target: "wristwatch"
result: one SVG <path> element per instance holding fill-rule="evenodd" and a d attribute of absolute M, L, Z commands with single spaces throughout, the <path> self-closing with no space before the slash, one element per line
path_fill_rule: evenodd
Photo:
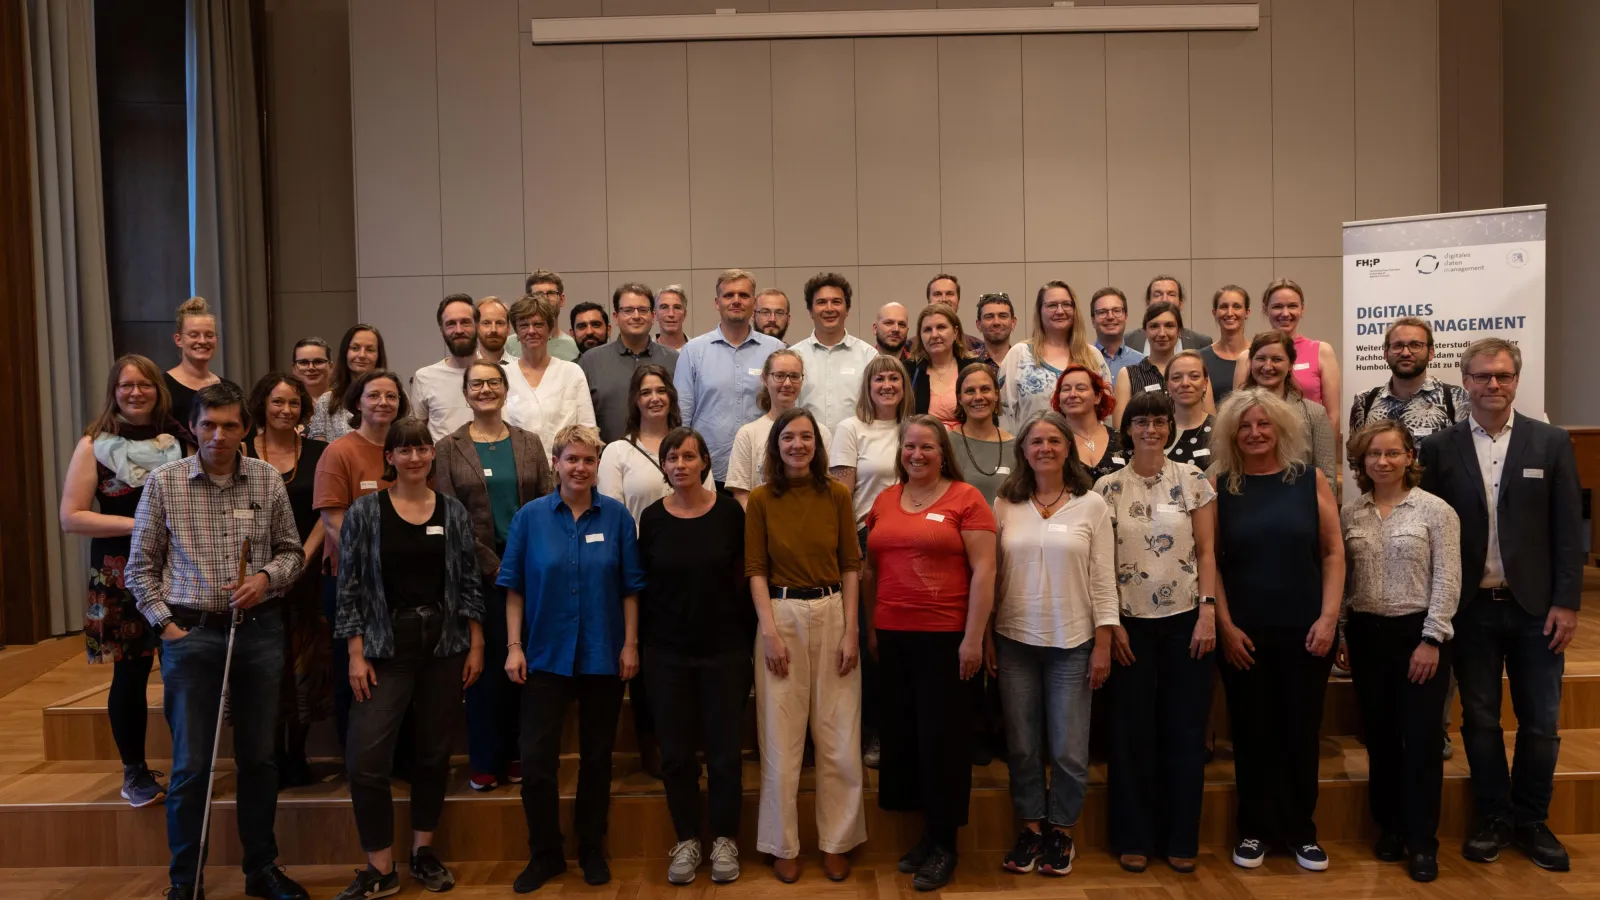
<path fill-rule="evenodd" d="M 1200 604 L 1205 605 L 1215 605 L 1216 601 L 1216 598 L 1212 596 L 1201 596 L 1199 599 Z"/>
<path fill-rule="evenodd" d="M 1421 640 L 1427 644 L 1436 648 L 1441 647 L 1443 642 L 1432 636 L 1424 635 Z"/>

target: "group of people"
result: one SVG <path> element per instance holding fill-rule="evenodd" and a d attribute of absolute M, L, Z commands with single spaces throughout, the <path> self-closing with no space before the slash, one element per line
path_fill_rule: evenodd
<path fill-rule="evenodd" d="M 744 713 L 753 688 L 761 767 L 757 844 L 784 883 L 800 878 L 799 776 L 814 752 L 816 839 L 827 878 L 848 878 L 850 851 L 865 841 L 864 768 L 879 768 L 879 806 L 922 815 L 925 834 L 898 863 L 922 891 L 951 881 L 976 762 L 1002 743 L 1020 834 L 1004 868 L 1066 876 L 1087 791 L 1091 694 L 1108 691 L 1110 843 L 1124 869 L 1196 869 L 1214 670 L 1227 696 L 1238 796 L 1233 862 L 1251 868 L 1280 848 L 1311 870 L 1329 866 L 1314 827 L 1322 702 L 1335 656 L 1347 657 L 1362 714 L 1380 859 L 1406 862 L 1413 879 L 1434 879 L 1449 673 L 1459 681 L 1477 819 L 1462 853 L 1485 863 L 1513 844 L 1546 868 L 1565 869 L 1568 856 L 1546 826 L 1555 763 L 1562 654 L 1575 630 L 1583 558 L 1578 482 L 1566 433 L 1513 410 L 1522 357 L 1514 344 L 1486 338 L 1460 355 L 1462 389 L 1429 376 L 1434 337 L 1423 319 L 1398 319 L 1384 338 L 1392 379 L 1351 403 L 1348 448 L 1360 496 L 1336 502 L 1340 380 L 1329 346 L 1297 334 L 1305 294 L 1290 280 L 1267 286 L 1269 330 L 1246 338 L 1250 294 L 1230 284 L 1213 296 L 1217 341 L 1184 327 L 1182 285 L 1167 277 L 1150 282 L 1140 332 L 1126 335 L 1127 297 L 1108 287 L 1091 299 L 1092 343 L 1072 287 L 1054 280 L 1038 289 L 1030 339 L 1011 345 L 1016 313 L 1006 294 L 985 294 L 966 335 L 955 277 L 933 278 L 913 328 L 899 303 L 880 309 L 871 343 L 846 333 L 853 286 L 822 272 L 803 288 L 813 333 L 787 347 L 788 298 L 734 268 L 716 280 L 717 327 L 682 341 L 683 290 L 619 285 L 609 307 L 575 305 L 563 334 L 561 277 L 541 269 L 515 303 L 452 293 L 435 311 L 447 356 L 406 378 L 388 369 L 382 334 L 358 323 L 332 348 L 313 337 L 293 347 L 293 372 L 265 374 L 248 393 L 210 371 L 217 321 L 198 297 L 178 309 L 175 368 L 122 356 L 66 475 L 62 528 L 92 537 L 89 658 L 115 664 L 108 709 L 134 807 L 166 799 L 173 900 L 193 898 L 223 662 L 232 635 L 230 701 L 247 892 L 279 900 L 308 896 L 277 864 L 273 824 L 278 787 L 309 782 L 305 732 L 331 714 L 343 746 L 358 835 L 368 862 L 339 900 L 388 896 L 399 889 L 390 783 L 398 764 L 411 784 L 409 874 L 430 891 L 455 881 L 434 850 L 458 709 L 465 708 L 472 788 L 520 782 L 530 856 L 513 889 L 528 893 L 565 870 L 557 785 L 565 710 L 576 700 L 579 758 L 574 827 L 585 881 L 603 885 L 613 746 L 624 695 L 655 746 L 675 833 L 667 881 L 738 879 Z M 168 786 L 144 761 L 145 684 L 158 646 L 175 760 Z M 1514 777 L 1506 762 L 1499 719 L 1503 663 L 1519 721 Z"/>

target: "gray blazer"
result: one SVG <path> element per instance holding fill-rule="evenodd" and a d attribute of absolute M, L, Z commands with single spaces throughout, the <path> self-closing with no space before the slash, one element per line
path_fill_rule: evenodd
<path fill-rule="evenodd" d="M 440 493 L 455 497 L 467 508 L 474 530 L 477 556 L 483 576 L 491 585 L 500 567 L 500 557 L 496 550 L 493 514 L 481 461 L 469 433 L 470 422 L 437 442 L 433 487 Z M 536 434 L 508 424 L 517 474 L 519 504 L 523 505 L 552 491 L 555 485 L 549 454 Z"/>

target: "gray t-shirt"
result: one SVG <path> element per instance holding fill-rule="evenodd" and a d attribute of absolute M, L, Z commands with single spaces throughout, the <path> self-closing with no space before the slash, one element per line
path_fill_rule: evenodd
<path fill-rule="evenodd" d="M 968 483 L 979 490 L 989 504 L 993 505 L 999 487 L 1010 475 L 1015 461 L 1014 450 L 1014 437 L 999 442 L 973 439 L 952 430 L 949 434 L 956 463 Z"/>
<path fill-rule="evenodd" d="M 601 439 L 609 443 L 621 439 L 625 433 L 629 412 L 629 388 L 635 370 L 644 365 L 659 365 L 666 369 L 670 382 L 675 373 L 678 352 L 653 341 L 649 342 L 642 353 L 635 355 L 619 340 L 597 347 L 583 354 L 577 361 L 586 377 Z"/>

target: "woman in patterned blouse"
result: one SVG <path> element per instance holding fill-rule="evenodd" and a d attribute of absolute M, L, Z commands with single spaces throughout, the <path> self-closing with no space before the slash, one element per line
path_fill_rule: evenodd
<path fill-rule="evenodd" d="M 1445 501 L 1419 488 L 1421 473 L 1413 435 L 1400 420 L 1381 420 L 1368 424 L 1351 437 L 1348 449 L 1362 495 L 1340 513 L 1348 568 L 1344 594 L 1345 628 L 1351 673 L 1363 721 L 1370 770 L 1369 789 L 1371 807 L 1381 831 L 1374 853 L 1383 861 L 1407 860 L 1412 879 L 1431 882 L 1437 875 L 1437 838 L 1442 782 L 1442 733 L 1438 725 L 1446 701 L 1453 616 L 1458 605 L 1461 576 L 1460 528 L 1458 516 Z"/>
<path fill-rule="evenodd" d="M 1123 443 L 1133 451 L 1129 466 L 1101 478 L 1094 489 L 1107 499 L 1114 528 L 1121 624 L 1112 627 L 1112 740 L 1109 771 L 1111 844 L 1124 870 L 1144 871 L 1151 856 L 1164 856 L 1176 872 L 1193 873 L 1197 854 L 1215 640 L 1215 566 L 1216 493 L 1202 472 L 1190 464 L 1168 459 L 1164 453 L 1176 426 L 1173 400 L 1163 392 L 1141 392 L 1130 399 L 1122 418 Z"/>

